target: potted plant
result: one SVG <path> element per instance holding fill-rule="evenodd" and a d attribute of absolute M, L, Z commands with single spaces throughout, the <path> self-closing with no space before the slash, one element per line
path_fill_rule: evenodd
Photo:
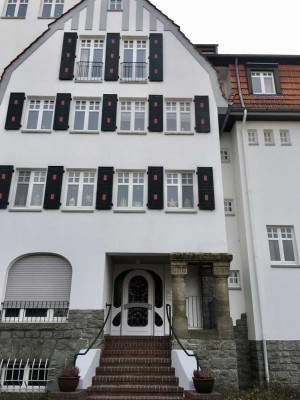
<path fill-rule="evenodd" d="M 70 392 L 75 391 L 78 385 L 80 376 L 79 375 L 79 368 L 71 365 L 69 366 L 62 367 L 58 376 L 58 385 L 61 392 Z"/>
<path fill-rule="evenodd" d="M 215 378 L 213 372 L 210 368 L 204 368 L 202 369 L 198 369 L 194 370 L 193 375 L 193 381 L 196 392 L 201 393 L 211 393 L 213 389 L 214 385 Z"/>

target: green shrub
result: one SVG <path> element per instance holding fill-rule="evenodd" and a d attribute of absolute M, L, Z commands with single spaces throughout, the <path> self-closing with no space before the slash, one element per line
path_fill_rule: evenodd
<path fill-rule="evenodd" d="M 300 388 L 290 388 L 290 387 L 278 384 L 272 384 L 265 389 L 256 388 L 250 389 L 246 391 L 242 391 L 238 393 L 225 395 L 223 400 L 300 400 Z"/>

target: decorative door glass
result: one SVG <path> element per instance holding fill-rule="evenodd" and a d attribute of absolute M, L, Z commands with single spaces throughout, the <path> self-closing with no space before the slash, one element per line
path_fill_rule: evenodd
<path fill-rule="evenodd" d="M 143 303 L 148 304 L 148 283 L 147 279 L 141 276 L 137 275 L 131 279 L 129 283 L 128 298 L 128 303 Z M 148 325 L 148 307 L 130 307 L 128 310 L 128 316 L 127 320 L 128 326 L 133 327 L 144 327 Z"/>

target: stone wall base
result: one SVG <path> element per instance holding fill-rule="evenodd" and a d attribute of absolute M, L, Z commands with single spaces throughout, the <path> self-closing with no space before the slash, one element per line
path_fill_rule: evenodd
<path fill-rule="evenodd" d="M 51 399 L 56 400 L 54 399 L 61 400 L 85 400 L 87 397 L 87 391 L 85 390 L 80 390 L 80 389 L 73 392 L 62 392 L 58 391 L 50 392 L 48 394 L 48 398 Z"/>

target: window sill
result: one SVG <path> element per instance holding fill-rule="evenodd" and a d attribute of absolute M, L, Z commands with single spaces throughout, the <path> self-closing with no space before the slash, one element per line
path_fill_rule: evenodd
<path fill-rule="evenodd" d="M 265 146 L 275 146 L 275 143 L 265 143 Z"/>
<path fill-rule="evenodd" d="M 269 94 L 265 93 L 251 93 L 252 96 L 263 97 L 282 97 L 282 94 L 272 93 L 274 94 L 267 93 Z"/>
<path fill-rule="evenodd" d="M 117 134 L 124 135 L 147 135 L 147 131 L 130 131 L 132 132 L 128 131 L 129 132 L 118 131 Z"/>
<path fill-rule="evenodd" d="M 290 143 L 281 143 L 281 146 L 292 146 L 292 144 Z"/>
<path fill-rule="evenodd" d="M 259 143 L 248 143 L 249 146 L 259 146 Z"/>
<path fill-rule="evenodd" d="M 232 287 L 228 286 L 228 289 L 231 290 L 242 290 L 242 288 L 240 287 Z"/>
<path fill-rule="evenodd" d="M 84 131 L 69 130 L 69 133 L 72 134 L 85 134 L 83 135 L 92 134 L 98 134 L 101 132 L 97 131 L 88 131 L 82 130 Z"/>
<path fill-rule="evenodd" d="M 23 129 L 22 128 L 21 133 L 29 133 L 36 134 L 36 133 L 40 134 L 40 133 L 44 134 L 48 134 L 52 133 L 52 130 L 37 130 L 27 129 Z"/>
<path fill-rule="evenodd" d="M 37 209 L 31 208 L 9 208 L 8 211 L 11 212 L 41 212 L 44 210 L 41 208 Z"/>
<path fill-rule="evenodd" d="M 94 209 L 90 209 L 76 208 L 77 209 L 73 208 L 62 208 L 61 211 L 63 212 L 67 212 L 67 213 L 69 212 L 73 213 L 71 212 L 87 213 L 93 213 L 94 211 Z"/>
<path fill-rule="evenodd" d="M 165 135 L 184 135 L 182 136 L 189 135 L 194 135 L 194 132 L 190 131 L 179 131 L 177 132 L 165 132 Z"/>
<path fill-rule="evenodd" d="M 280 264 L 274 265 L 274 264 L 270 266 L 273 268 L 300 268 L 300 265 L 294 264 Z"/>
<path fill-rule="evenodd" d="M 51 16 L 47 17 L 43 16 L 38 16 L 38 19 L 56 19 L 60 17 L 58 15 L 57 17 Z"/>
<path fill-rule="evenodd" d="M 74 81 L 76 83 L 103 83 L 103 79 L 102 78 L 100 79 L 85 79 L 75 78 Z"/>
<path fill-rule="evenodd" d="M 228 217 L 234 217 L 235 215 L 235 213 L 226 213 L 225 211 L 225 216 Z"/>
<path fill-rule="evenodd" d="M 146 210 L 144 209 L 136 209 L 138 210 L 132 209 L 114 209 L 113 212 L 116 213 L 146 213 Z"/>
<path fill-rule="evenodd" d="M 175 210 L 167 209 L 166 208 L 165 213 L 176 214 L 197 214 L 198 212 L 199 211 L 192 209 L 194 210 L 189 210 L 177 209 Z"/>
<path fill-rule="evenodd" d="M 108 12 L 121 12 L 124 10 L 122 9 L 118 10 L 114 9 L 107 9 Z"/>
<path fill-rule="evenodd" d="M 6 16 L 2 16 L 1 19 L 16 19 L 21 20 L 19 19 L 25 20 L 26 18 L 27 17 L 23 17 L 13 16 L 14 17 Z"/>
<path fill-rule="evenodd" d="M 120 79 L 119 81 L 120 83 L 129 84 L 147 84 L 148 82 L 148 80 L 147 79 L 143 80 L 133 80 L 135 79 L 130 80 L 124 79 Z"/>

